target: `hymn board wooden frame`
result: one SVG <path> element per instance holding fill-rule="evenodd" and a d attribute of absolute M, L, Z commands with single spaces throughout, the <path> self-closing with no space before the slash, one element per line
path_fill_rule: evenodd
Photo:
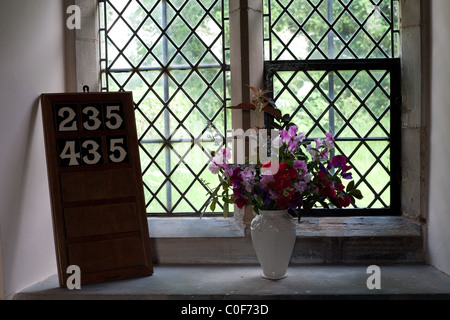
<path fill-rule="evenodd" d="M 59 281 L 61 287 L 65 287 L 68 277 L 67 268 L 72 265 L 80 267 L 82 284 L 133 277 L 153 275 L 153 269 L 150 250 L 150 243 L 146 213 L 132 93 L 122 93 L 87 93 L 45 94 L 41 96 L 47 163 Z"/>

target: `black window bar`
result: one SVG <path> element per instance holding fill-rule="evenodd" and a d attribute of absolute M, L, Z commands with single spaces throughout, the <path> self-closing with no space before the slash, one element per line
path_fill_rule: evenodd
<path fill-rule="evenodd" d="M 207 161 L 196 163 L 187 161 L 190 153 L 208 159 L 210 149 L 218 150 L 221 146 L 214 145 L 219 139 L 210 136 L 207 130 L 213 122 L 216 128 L 214 135 L 220 134 L 224 142 L 231 120 L 225 107 L 229 102 L 229 44 L 225 35 L 229 26 L 227 0 L 200 1 L 134 0 L 99 0 L 100 13 L 102 91 L 133 91 L 135 100 L 135 111 L 141 150 L 141 162 L 143 170 L 144 189 L 147 203 L 147 212 L 153 216 L 164 215 L 196 215 L 205 210 L 208 200 L 206 182 L 217 183 L 215 177 L 209 175 Z"/>
<path fill-rule="evenodd" d="M 326 132 L 332 133 L 336 140 L 336 153 L 345 155 L 353 168 L 353 177 L 357 185 L 363 192 L 365 198 L 350 209 L 337 209 L 327 210 L 318 208 L 306 213 L 311 216 L 353 216 L 400 215 L 400 182 L 401 178 L 400 157 L 400 107 L 401 103 L 400 82 L 400 60 L 397 56 L 399 34 L 398 21 L 398 0 L 368 0 L 362 1 L 346 0 L 309 0 L 291 1 L 265 0 L 264 24 L 265 32 L 265 88 L 271 92 L 271 96 L 277 106 L 284 113 L 290 114 L 292 121 L 296 123 L 309 139 L 320 138 Z"/>

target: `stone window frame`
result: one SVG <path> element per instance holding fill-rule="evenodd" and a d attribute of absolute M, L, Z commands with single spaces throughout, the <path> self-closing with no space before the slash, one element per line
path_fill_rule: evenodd
<path fill-rule="evenodd" d="M 402 171 L 401 192 L 401 216 L 386 220 L 386 217 L 346 218 L 311 218 L 298 228 L 298 237 L 328 237 L 330 230 L 347 230 L 354 237 L 375 229 L 382 233 L 388 223 L 394 229 L 390 229 L 396 236 L 418 234 L 422 237 L 427 217 L 428 197 L 429 111 L 429 21 L 430 5 L 427 0 L 400 0 L 400 11 L 402 82 L 402 107 L 401 125 L 402 139 L 401 162 Z M 153 240 L 152 245 L 158 261 L 162 263 L 236 262 L 243 263 L 254 260 L 253 254 L 248 255 L 251 249 L 248 228 L 253 215 L 251 207 L 236 211 L 233 218 L 163 218 L 149 218 L 150 235 Z M 240 84 L 249 84 L 255 87 L 263 87 L 263 68 L 264 62 L 262 42 L 262 0 L 243 0 L 230 2 L 230 32 L 233 36 L 231 40 L 231 71 L 232 77 L 231 104 L 251 101 L 251 92 Z M 98 92 L 100 85 L 99 47 L 98 27 L 97 0 L 65 0 L 65 8 L 74 4 L 81 8 L 82 27 L 78 30 L 66 30 L 66 49 L 67 91 L 83 92 L 83 86 L 88 85 L 92 92 Z M 249 129 L 258 119 L 248 111 L 233 110 L 233 128 Z M 225 250 L 228 254 L 197 254 L 203 246 L 214 247 L 213 243 Z M 368 225 L 367 230 L 360 230 L 361 225 Z M 262 50 L 249 50 L 259 46 Z M 225 240 L 235 239 L 227 244 Z M 248 30 L 253 26 L 256 30 Z"/>

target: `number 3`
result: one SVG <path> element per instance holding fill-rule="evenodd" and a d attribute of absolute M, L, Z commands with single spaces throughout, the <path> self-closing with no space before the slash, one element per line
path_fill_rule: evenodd
<path fill-rule="evenodd" d="M 90 116 L 89 117 L 89 119 L 90 120 L 83 123 L 84 128 L 91 131 L 99 129 L 102 123 L 98 118 L 100 114 L 100 113 L 95 107 L 89 106 L 85 108 L 84 107 L 83 114 Z M 89 122 L 90 121 L 93 121 L 93 125 L 90 125 Z M 91 115 L 87 115 L 90 113 L 91 113 Z"/>
<path fill-rule="evenodd" d="M 93 165 L 99 163 L 101 159 L 101 155 L 98 152 L 100 145 L 96 142 L 92 140 L 88 140 L 84 142 L 83 141 L 82 147 L 88 151 L 89 155 L 93 156 L 93 159 L 89 159 L 89 156 L 87 155 L 83 157 L 83 162 L 88 165 Z"/>

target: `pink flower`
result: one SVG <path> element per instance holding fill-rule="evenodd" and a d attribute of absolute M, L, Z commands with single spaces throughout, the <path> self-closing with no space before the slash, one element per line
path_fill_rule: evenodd
<path fill-rule="evenodd" d="M 309 144 L 306 148 L 306 150 L 311 156 L 313 161 L 319 161 L 319 156 L 318 156 L 319 154 L 317 150 L 310 145 Z"/>
<path fill-rule="evenodd" d="M 324 145 L 324 139 L 316 139 L 314 140 L 316 144 L 316 149 L 319 149 L 323 147 Z"/>
<path fill-rule="evenodd" d="M 211 162 L 209 166 L 209 170 L 214 174 L 218 174 L 219 173 L 219 169 L 220 169 L 218 165 L 215 164 L 217 163 Z"/>
<path fill-rule="evenodd" d="M 241 170 L 241 174 L 240 172 L 242 178 L 245 179 L 250 179 L 254 177 L 255 176 L 255 172 L 254 170 L 247 167 L 246 166 L 242 172 Z"/>
<path fill-rule="evenodd" d="M 227 161 L 229 161 L 231 158 L 231 152 L 229 148 L 224 148 L 222 151 L 223 158 Z"/>
<path fill-rule="evenodd" d="M 329 150 L 333 150 L 335 146 L 334 141 L 334 139 L 330 132 L 325 134 L 326 137 L 324 141 L 324 143 L 325 147 Z"/>
<path fill-rule="evenodd" d="M 252 185 L 254 184 L 254 180 L 256 173 L 254 170 L 247 167 L 242 171 L 240 173 L 242 179 L 242 183 L 244 187 L 247 192 L 251 192 L 252 190 Z"/>
<path fill-rule="evenodd" d="M 309 180 L 310 182 L 313 176 L 311 173 L 306 173 L 303 177 L 303 181 L 307 182 L 308 184 Z"/>
<path fill-rule="evenodd" d="M 289 131 L 283 130 L 282 129 L 279 133 L 281 138 L 281 143 L 284 143 L 288 145 L 291 152 L 295 149 L 298 143 L 303 141 L 306 137 L 303 133 L 297 133 L 299 127 L 295 126 L 291 126 L 288 130 Z"/>
<path fill-rule="evenodd" d="M 291 126 L 288 131 L 288 132 L 291 137 L 292 138 L 296 136 L 298 128 L 297 126 Z"/>
<path fill-rule="evenodd" d="M 297 147 L 297 142 L 294 141 L 290 141 L 288 145 L 288 149 L 290 152 L 294 152 Z"/>
<path fill-rule="evenodd" d="M 288 132 L 289 131 L 282 130 L 281 129 L 279 133 L 280 135 L 282 144 L 283 143 L 289 144 L 288 143 L 290 142 L 291 138 L 291 137 Z"/>
<path fill-rule="evenodd" d="M 298 144 L 298 142 L 302 142 L 304 141 L 306 137 L 303 133 L 299 133 L 294 139 Z"/>

